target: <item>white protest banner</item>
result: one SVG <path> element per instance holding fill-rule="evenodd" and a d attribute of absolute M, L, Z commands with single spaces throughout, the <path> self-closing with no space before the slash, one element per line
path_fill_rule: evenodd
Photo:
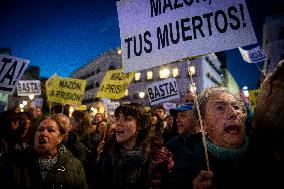
<path fill-rule="evenodd" d="M 188 57 L 226 50 L 257 43 L 255 35 L 249 15 L 245 0 L 202 0 L 198 1 L 188 0 L 166 0 L 150 0 L 146 1 L 138 0 L 121 0 L 117 2 L 117 9 L 119 21 L 120 32 L 122 52 L 122 59 L 124 72 L 137 71 L 154 67 Z"/>
<path fill-rule="evenodd" d="M 268 58 L 267 57 L 265 53 L 260 46 L 258 46 L 250 50 L 245 50 L 240 47 L 239 46 L 239 50 L 242 56 L 243 60 L 249 63 L 255 63 L 259 62 L 264 61 Z"/>
<path fill-rule="evenodd" d="M 169 78 L 171 79 L 164 80 L 157 82 L 151 84 L 147 86 L 147 90 L 149 99 L 151 105 L 153 105 L 168 101 L 173 99 L 180 98 L 179 92 L 176 80 L 175 78 Z"/>
<path fill-rule="evenodd" d="M 41 95 L 41 82 L 38 80 L 21 80 L 18 82 L 17 89 L 18 96 L 22 96 L 37 95 Z"/>
<path fill-rule="evenodd" d="M 29 61 L 24 59 L 22 59 L 15 57 L 10 56 L 1 54 L 0 57 L 0 92 L 7 94 L 11 94 L 13 93 L 18 80 L 20 80 L 29 63 Z"/>

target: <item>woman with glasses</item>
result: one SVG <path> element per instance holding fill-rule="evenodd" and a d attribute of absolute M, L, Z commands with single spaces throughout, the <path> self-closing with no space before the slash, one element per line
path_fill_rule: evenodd
<path fill-rule="evenodd" d="M 247 188 L 274 188 L 278 180 L 275 167 L 269 165 L 269 161 L 259 161 L 260 159 L 255 156 L 255 142 L 251 136 L 246 134 L 245 122 L 247 114 L 245 106 L 243 102 L 229 92 L 228 89 L 221 87 L 214 87 L 206 90 L 198 97 L 199 107 L 199 112 L 196 105 L 194 108 L 194 118 L 203 123 L 205 142 L 204 144 L 201 132 L 197 135 L 186 138 L 182 156 L 175 162 L 175 166 L 169 181 L 168 188 L 183 188 L 186 184 L 189 188 L 200 189 L 222 189 L 228 188 L 232 189 Z M 198 115 L 200 112 L 201 120 Z"/>

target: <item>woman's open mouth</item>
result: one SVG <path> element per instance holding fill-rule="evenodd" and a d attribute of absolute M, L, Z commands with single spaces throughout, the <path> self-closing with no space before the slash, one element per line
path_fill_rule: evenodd
<path fill-rule="evenodd" d="M 47 143 L 46 139 L 42 138 L 39 139 L 39 144 L 41 144 L 42 145 Z"/>
<path fill-rule="evenodd" d="M 228 125 L 230 126 L 226 126 L 224 130 L 226 132 L 230 134 L 236 134 L 240 133 L 240 127 L 236 125 Z"/>

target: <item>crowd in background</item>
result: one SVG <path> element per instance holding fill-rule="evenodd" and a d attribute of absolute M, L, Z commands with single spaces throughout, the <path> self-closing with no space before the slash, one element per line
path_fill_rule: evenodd
<path fill-rule="evenodd" d="M 230 93 L 226 88 L 216 87 L 207 89 L 197 96 L 192 96 L 191 100 L 181 105 L 167 113 L 163 105 L 153 106 L 148 112 L 142 105 L 134 103 L 120 105 L 115 111 L 113 115 L 98 113 L 92 118 L 87 111 L 75 110 L 70 117 L 61 105 L 53 106 L 47 117 L 40 109 L 33 109 L 27 112 L 9 111 L 1 113 L 0 122 L 0 170 L 1 188 L 106 188 L 123 189 L 192 188 L 196 189 L 217 188 L 275 188 L 284 184 L 281 180 L 283 167 L 284 127 L 283 115 L 272 112 L 273 106 L 269 109 L 273 118 L 269 120 L 269 124 L 258 127 L 263 104 L 267 106 L 273 103 L 273 98 L 268 98 L 270 94 L 283 97 L 284 93 L 282 88 L 274 85 L 276 81 L 283 84 L 284 66 L 283 61 L 273 74 L 267 77 L 261 92 L 261 97 L 258 104 L 253 121 L 248 122 L 248 109 L 243 100 Z M 279 111 L 283 111 L 283 102 L 277 105 Z M 195 101 L 200 102 L 197 107 Z M 265 102 L 269 99 L 269 103 Z"/>

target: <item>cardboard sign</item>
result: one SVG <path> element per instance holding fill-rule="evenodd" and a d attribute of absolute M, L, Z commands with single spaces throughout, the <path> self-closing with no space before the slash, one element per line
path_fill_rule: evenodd
<path fill-rule="evenodd" d="M 69 78 L 64 78 L 53 75 L 46 83 L 46 89 L 47 93 L 48 101 L 53 102 L 64 104 L 77 105 L 81 105 L 85 90 L 86 82 L 86 80 L 77 79 Z"/>
<path fill-rule="evenodd" d="M 151 105 L 153 105 L 168 101 L 173 99 L 180 98 L 179 92 L 176 80 L 175 78 L 171 78 L 169 79 L 157 82 L 154 83 L 147 86 L 147 90 L 149 99 Z"/>
<path fill-rule="evenodd" d="M 17 89 L 18 96 L 22 96 L 35 95 L 41 95 L 41 82 L 38 80 L 21 80 L 18 82 Z"/>
<path fill-rule="evenodd" d="M 245 0 L 203 0 L 197 1 L 189 0 L 185 1 L 179 0 L 150 0 L 146 1 L 138 0 L 119 0 L 117 4 L 122 52 L 122 59 L 123 67 L 125 72 L 136 71 L 154 67 L 188 57 L 226 50 L 257 43 L 257 41 L 249 15 Z"/>
<path fill-rule="evenodd" d="M 118 70 L 113 70 L 107 71 L 96 97 L 102 97 L 112 99 L 119 99 L 125 96 L 125 91 L 127 90 L 130 83 L 133 79 L 134 77 L 134 73 L 132 72 L 133 73 L 124 74 L 122 69 L 116 69 Z"/>
<path fill-rule="evenodd" d="M 15 88 L 17 83 L 21 78 L 29 63 L 29 61 L 24 59 L 21 59 L 19 58 L 6 55 L 0 55 L 0 92 L 7 94 L 13 94 Z"/>

